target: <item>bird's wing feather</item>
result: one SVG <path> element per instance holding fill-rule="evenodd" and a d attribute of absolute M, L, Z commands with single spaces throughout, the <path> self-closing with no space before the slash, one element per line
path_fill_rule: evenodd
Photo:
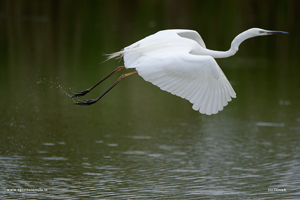
<path fill-rule="evenodd" d="M 182 37 L 196 41 L 198 44 L 204 48 L 206 48 L 206 46 L 202 38 L 199 34 L 198 32 L 191 30 L 186 30 L 182 29 L 184 30 L 178 30 L 177 34 Z"/>
<path fill-rule="evenodd" d="M 215 114 L 222 110 L 224 106 L 226 106 L 231 99 L 237 97 L 231 85 L 222 71 L 212 56 L 194 55 L 181 51 L 176 53 L 164 53 L 160 58 L 157 54 L 155 55 L 147 54 L 139 58 L 134 67 L 138 70 L 138 74 L 148 81 L 164 90 L 188 100 L 193 104 L 193 109 L 208 115 Z"/>
<path fill-rule="evenodd" d="M 174 46 L 181 46 L 181 48 L 190 51 L 192 43 L 194 42 L 200 46 L 205 49 L 205 44 L 201 37 L 197 32 L 193 30 L 179 29 L 172 30 L 168 30 L 160 31 L 154 34 L 140 40 L 126 47 L 122 51 L 111 54 L 109 58 L 117 57 L 124 54 L 124 59 L 126 68 L 134 68 L 138 59 L 142 57 L 146 54 L 153 53 L 156 55 L 159 53 L 165 54 L 165 52 L 169 50 L 169 52 L 174 52 Z M 187 41 L 187 39 L 191 41 Z"/>

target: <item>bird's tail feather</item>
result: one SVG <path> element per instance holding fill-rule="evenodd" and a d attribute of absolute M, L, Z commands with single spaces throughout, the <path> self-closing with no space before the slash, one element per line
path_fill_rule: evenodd
<path fill-rule="evenodd" d="M 114 58 L 119 59 L 123 57 L 124 55 L 124 50 L 123 50 L 109 54 L 106 54 L 107 58 L 107 60 L 106 61 Z"/>

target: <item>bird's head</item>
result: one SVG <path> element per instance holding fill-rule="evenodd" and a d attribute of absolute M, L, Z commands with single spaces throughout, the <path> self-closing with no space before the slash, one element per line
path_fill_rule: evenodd
<path fill-rule="evenodd" d="M 288 32 L 281 31 L 267 30 L 262 29 L 258 28 L 252 28 L 248 30 L 253 37 L 258 36 L 270 35 L 277 34 L 288 34 Z"/>

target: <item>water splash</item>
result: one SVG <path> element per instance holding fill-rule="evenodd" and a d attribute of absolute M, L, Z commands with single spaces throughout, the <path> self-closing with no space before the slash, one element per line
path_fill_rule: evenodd
<path fill-rule="evenodd" d="M 49 89 L 54 90 L 52 89 L 57 89 L 63 94 L 69 97 L 71 97 L 73 92 L 69 92 L 67 91 L 72 91 L 71 87 L 70 89 L 69 87 L 68 89 L 62 86 L 59 81 L 59 77 L 57 77 L 53 80 L 52 76 L 51 78 L 50 76 L 48 79 L 44 77 L 45 78 L 40 78 L 40 80 L 36 82 L 39 85 L 45 85 L 49 87 Z M 75 103 L 74 99 L 71 100 Z"/>
<path fill-rule="evenodd" d="M 38 80 L 37 83 L 38 85 L 43 84 L 49 86 L 50 89 L 59 89 L 61 92 L 62 93 L 68 96 L 68 97 L 72 96 L 66 91 L 67 89 L 63 87 L 62 87 L 58 80 L 60 78 L 58 77 L 55 78 L 56 81 L 55 82 L 51 76 L 49 79 L 45 78 L 40 78 L 39 82 Z M 71 88 L 68 89 L 71 90 Z"/>

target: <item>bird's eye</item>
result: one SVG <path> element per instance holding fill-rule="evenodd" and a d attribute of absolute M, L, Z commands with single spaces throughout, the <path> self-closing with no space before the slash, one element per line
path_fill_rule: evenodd
<path fill-rule="evenodd" d="M 265 33 L 265 31 L 259 31 L 260 35 L 261 34 Z"/>

